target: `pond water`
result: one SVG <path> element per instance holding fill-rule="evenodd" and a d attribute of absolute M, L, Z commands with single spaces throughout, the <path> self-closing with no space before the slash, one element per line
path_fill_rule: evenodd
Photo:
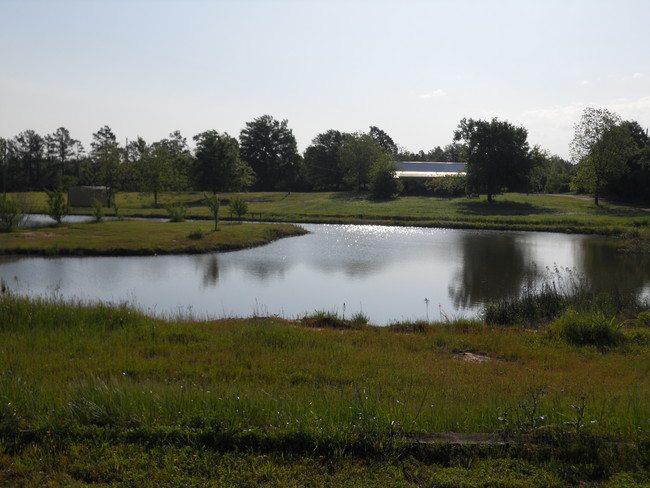
<path fill-rule="evenodd" d="M 485 302 L 516 293 L 528 283 L 533 283 L 555 269 L 589 280 L 598 289 L 606 291 L 616 288 L 642 294 L 650 293 L 650 260 L 649 256 L 618 253 L 612 240 L 593 236 L 516 232 L 484 231 L 375 226 L 306 224 L 309 235 L 285 239 L 258 248 L 228 253 L 184 256 L 54 258 L 0 256 L 0 277 L 12 290 L 23 294 L 131 303 L 149 314 L 163 316 L 192 314 L 199 318 L 263 315 L 277 315 L 287 318 L 295 318 L 320 309 L 348 317 L 362 311 L 374 324 L 383 325 L 397 320 L 438 319 L 476 316 Z"/>

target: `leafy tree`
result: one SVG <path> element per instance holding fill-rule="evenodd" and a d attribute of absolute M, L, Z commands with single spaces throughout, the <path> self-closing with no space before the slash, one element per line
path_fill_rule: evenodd
<path fill-rule="evenodd" d="M 9 147 L 8 174 L 11 178 L 11 183 L 9 187 L 17 191 L 21 191 L 33 189 L 41 189 L 45 184 L 45 160 L 44 156 L 45 144 L 44 138 L 32 130 L 27 130 L 20 133 L 9 142 Z"/>
<path fill-rule="evenodd" d="M 343 172 L 343 181 L 350 187 L 355 187 L 359 192 L 370 184 L 371 171 L 372 166 L 378 161 L 389 158 L 383 150 L 374 140 L 369 134 L 359 133 L 353 134 L 346 134 L 344 142 L 340 149 L 340 161 Z"/>
<path fill-rule="evenodd" d="M 213 130 L 208 130 L 197 135 L 193 138 L 197 143 L 195 157 L 194 178 L 199 189 L 210 191 L 215 194 L 219 191 L 239 191 L 245 189 L 251 184 L 253 176 L 250 168 L 240 157 L 239 146 L 236 139 L 225 133 L 221 134 Z"/>
<path fill-rule="evenodd" d="M 581 121 L 574 126 L 575 132 L 570 148 L 573 161 L 579 165 L 578 170 L 574 184 L 574 188 L 584 188 L 594 195 L 594 202 L 597 206 L 604 186 L 612 179 L 618 177 L 627 171 L 626 161 L 630 157 L 634 147 L 634 143 L 628 127 L 622 125 L 620 117 L 616 114 L 606 109 L 597 109 L 589 107 L 584 110 Z"/>
<path fill-rule="evenodd" d="M 534 192 L 551 193 L 564 193 L 570 191 L 570 184 L 573 177 L 573 166 L 567 161 L 556 155 L 552 155 L 538 146 L 535 146 L 530 152 L 533 167 L 530 177 L 530 190 Z"/>
<path fill-rule="evenodd" d="M 91 144 L 91 159 L 93 167 L 95 184 L 99 184 L 107 187 L 112 201 L 115 192 L 121 188 L 123 179 L 123 169 L 121 165 L 121 151 L 115 135 L 108 126 L 105 126 L 97 132 L 93 134 L 93 141 Z"/>
<path fill-rule="evenodd" d="M 153 194 L 155 206 L 158 206 L 158 196 L 160 192 L 170 190 L 173 186 L 176 178 L 173 169 L 172 162 L 174 156 L 167 144 L 163 142 L 159 142 L 146 147 L 137 166 L 139 170 L 140 191 Z"/>
<path fill-rule="evenodd" d="M 187 139 L 181 135 L 181 132 L 177 130 L 170 133 L 168 138 L 162 141 L 168 148 L 173 156 L 172 165 L 175 181 L 172 189 L 178 191 L 186 190 L 190 188 L 191 180 L 191 173 L 194 162 L 192 155 L 187 143 Z"/>
<path fill-rule="evenodd" d="M 217 231 L 218 229 L 219 218 L 220 202 L 219 197 L 215 194 L 209 195 L 203 194 L 203 200 L 206 205 L 211 213 L 215 224 L 214 230 Z"/>
<path fill-rule="evenodd" d="M 297 151 L 297 143 L 292 131 L 287 124 L 287 120 L 278 121 L 269 115 L 264 115 L 251 122 L 247 122 L 245 127 L 240 134 L 241 155 L 243 160 L 247 162 L 254 171 L 256 178 L 254 188 L 258 190 L 274 190 L 285 189 L 290 190 L 295 183 L 300 172 L 301 159 Z"/>
<path fill-rule="evenodd" d="M 6 196 L 7 188 L 7 176 L 8 154 L 8 142 L 5 138 L 0 138 L 0 159 L 2 166 L 2 194 Z"/>
<path fill-rule="evenodd" d="M 61 189 L 64 185 L 64 177 L 68 172 L 67 166 L 70 160 L 78 153 L 83 151 L 80 141 L 72 138 L 68 130 L 63 127 L 59 127 L 53 134 L 45 136 L 45 141 L 47 149 L 48 158 L 57 166 L 54 168 L 55 180 L 53 183 L 56 188 Z"/>
<path fill-rule="evenodd" d="M 375 126 L 370 126 L 369 134 L 376 143 L 387 153 L 391 155 L 396 155 L 398 152 L 398 148 L 394 141 L 387 133 Z"/>
<path fill-rule="evenodd" d="M 241 223 L 242 218 L 248 211 L 248 205 L 246 201 L 240 196 L 233 196 L 230 201 L 230 206 L 231 212 L 235 214 Z"/>
<path fill-rule="evenodd" d="M 491 121 L 467 119 L 463 118 L 453 138 L 457 141 L 463 140 L 467 145 L 467 183 L 469 192 L 485 193 L 490 203 L 493 195 L 507 189 L 511 190 L 520 189 L 526 186 L 531 168 L 532 161 L 529 155 L 529 148 L 527 140 L 527 131 L 521 127 L 515 127 L 506 121 L 499 121 L 495 118 Z"/>
<path fill-rule="evenodd" d="M 48 204 L 47 213 L 52 219 L 56 221 L 57 225 L 61 224 L 64 217 L 70 214 L 71 210 L 69 203 L 68 205 L 66 194 L 62 191 L 57 189 L 53 191 L 47 191 Z"/>
<path fill-rule="evenodd" d="M 5 195 L 0 195 L 0 230 L 6 232 L 10 232 L 21 223 L 25 216 L 25 211 L 18 201 L 9 198 Z"/>
<path fill-rule="evenodd" d="M 332 190 L 339 190 L 343 177 L 343 172 L 341 168 L 340 151 L 345 139 L 345 135 L 337 130 L 328 130 L 327 132 L 319 134 L 312 140 L 312 144 L 306 149 L 304 156 L 304 162 L 307 179 L 314 189 L 321 191 Z"/>
<path fill-rule="evenodd" d="M 639 202 L 650 202 L 650 193 L 648 190 L 650 184 L 650 139 L 646 131 L 636 121 L 624 121 L 621 125 L 628 129 L 632 143 L 628 153 L 628 157 L 626 163 L 626 170 L 615 176 L 611 177 L 603 189 L 603 192 L 615 196 L 618 200 L 623 200 Z"/>
<path fill-rule="evenodd" d="M 373 197 L 377 199 L 384 199 L 393 198 L 399 194 L 402 190 L 402 184 L 395 176 L 396 167 L 394 163 L 389 161 L 388 157 L 383 157 L 374 162 L 371 169 L 370 182 L 370 191 Z"/>

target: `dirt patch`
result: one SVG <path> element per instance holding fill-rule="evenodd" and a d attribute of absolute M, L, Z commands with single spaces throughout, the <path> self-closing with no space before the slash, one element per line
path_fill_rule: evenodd
<path fill-rule="evenodd" d="M 436 443 L 446 443 L 460 445 L 502 445 L 507 443 L 501 437 L 496 434 L 484 433 L 407 433 L 404 435 L 406 442 L 431 444 Z"/>
<path fill-rule="evenodd" d="M 500 360 L 487 355 L 474 353 L 470 352 L 458 352 L 453 354 L 454 358 L 465 362 L 474 363 L 481 363 L 495 361 L 500 361 Z"/>
<path fill-rule="evenodd" d="M 32 239 L 49 238 L 54 237 L 57 235 L 55 233 L 47 232 L 25 232 L 21 234 L 21 236 L 28 239 Z"/>

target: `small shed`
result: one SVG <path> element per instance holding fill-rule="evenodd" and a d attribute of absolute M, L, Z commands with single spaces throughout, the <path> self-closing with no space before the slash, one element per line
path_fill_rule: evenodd
<path fill-rule="evenodd" d="M 112 193 L 108 187 L 102 186 L 76 186 L 68 188 L 68 204 L 74 207 L 92 207 L 97 199 L 104 207 L 109 207 L 113 204 L 112 197 Z"/>

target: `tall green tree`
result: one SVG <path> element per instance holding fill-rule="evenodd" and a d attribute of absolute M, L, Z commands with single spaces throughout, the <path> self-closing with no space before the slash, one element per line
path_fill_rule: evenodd
<path fill-rule="evenodd" d="M 8 154 L 8 142 L 5 138 L 0 138 L 0 161 L 2 165 L 0 175 L 2 178 L 2 186 L 0 189 L 5 197 L 6 196 L 7 188 L 7 176 Z"/>
<path fill-rule="evenodd" d="M 302 160 L 297 150 L 297 143 L 292 131 L 288 126 L 287 120 L 278 121 L 269 115 L 265 115 L 246 123 L 240 134 L 240 150 L 242 159 L 249 164 L 255 174 L 256 180 L 253 188 L 259 190 L 289 190 L 296 184 L 301 167 Z"/>
<path fill-rule="evenodd" d="M 241 159 L 237 140 L 226 133 L 222 134 L 213 130 L 208 130 L 193 137 L 196 142 L 194 175 L 197 188 L 201 190 L 206 190 L 215 194 L 219 191 L 238 191 L 248 188 L 253 180 L 252 169 Z"/>
<path fill-rule="evenodd" d="M 20 133 L 9 142 L 8 170 L 10 182 L 9 187 L 16 191 L 20 191 L 41 189 L 46 185 L 45 142 L 44 138 L 32 130 L 27 130 Z"/>
<path fill-rule="evenodd" d="M 112 199 L 116 191 L 121 189 L 123 181 L 123 169 L 121 162 L 122 152 L 115 135 L 109 126 L 104 126 L 93 134 L 93 140 L 91 143 L 91 152 L 90 154 L 93 167 L 95 184 L 106 186 Z"/>
<path fill-rule="evenodd" d="M 393 140 L 386 132 L 379 128 L 375 126 L 370 126 L 369 134 L 372 138 L 387 154 L 392 155 L 396 155 L 398 152 L 398 148 Z"/>
<path fill-rule="evenodd" d="M 180 131 L 176 130 L 169 134 L 168 138 L 163 140 L 173 155 L 172 164 L 173 170 L 175 177 L 175 181 L 172 189 L 179 191 L 188 190 L 191 186 L 191 174 L 194 161 L 192 154 L 187 143 L 187 139 L 183 136 Z"/>
<path fill-rule="evenodd" d="M 343 181 L 348 187 L 355 188 L 359 192 L 367 188 L 371 180 L 371 169 L 375 163 L 388 159 L 388 155 L 384 151 L 369 134 L 361 133 L 355 133 L 353 134 L 346 134 L 344 142 L 340 149 L 340 162 L 343 173 Z"/>
<path fill-rule="evenodd" d="M 487 195 L 487 200 L 491 203 L 493 195 L 505 190 L 518 190 L 525 189 L 532 166 L 527 139 L 527 131 L 522 127 L 516 127 L 505 121 L 500 121 L 495 118 L 491 121 L 467 119 L 463 118 L 453 138 L 457 141 L 464 141 L 467 145 L 467 177 L 468 191 Z"/>
<path fill-rule="evenodd" d="M 345 135 L 337 130 L 330 130 L 319 134 L 312 140 L 312 144 L 305 150 L 304 157 L 305 170 L 307 179 L 314 189 L 320 191 L 326 191 L 339 190 L 343 179 L 343 172 L 341 166 L 340 155 L 340 151 L 345 139 Z"/>
<path fill-rule="evenodd" d="M 140 184 L 140 190 L 144 192 L 153 194 L 154 198 L 154 205 L 158 206 L 158 197 L 160 192 L 167 191 L 173 188 L 175 180 L 175 176 L 173 168 L 173 161 L 174 155 L 164 140 L 152 144 L 145 149 L 140 158 L 138 165 L 138 172 Z"/>
<path fill-rule="evenodd" d="M 594 195 L 594 203 L 598 205 L 603 189 L 611 179 L 619 177 L 627 171 L 626 163 L 634 148 L 634 143 L 628 127 L 622 125 L 620 117 L 616 114 L 606 109 L 597 109 L 589 107 L 584 110 L 580 122 L 574 126 L 575 132 L 570 148 L 572 160 L 579 165 L 574 187 L 582 187 Z"/>
<path fill-rule="evenodd" d="M 51 185 L 58 189 L 64 188 L 64 178 L 69 172 L 68 166 L 71 160 L 84 151 L 80 141 L 72 138 L 68 130 L 63 127 L 59 127 L 54 133 L 45 136 L 48 158 L 54 165 L 53 171 L 54 179 Z"/>

